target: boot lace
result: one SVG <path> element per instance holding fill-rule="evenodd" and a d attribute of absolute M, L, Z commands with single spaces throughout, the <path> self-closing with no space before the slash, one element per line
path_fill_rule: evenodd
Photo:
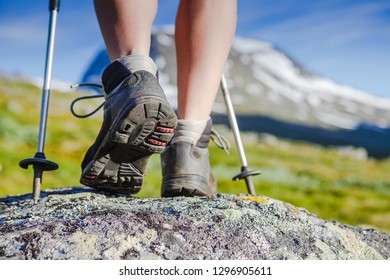
<path fill-rule="evenodd" d="M 218 133 L 215 129 L 211 129 L 211 133 L 210 138 L 215 144 L 218 147 L 224 150 L 227 155 L 229 155 L 229 151 L 231 147 L 231 145 L 229 141 L 224 137 Z"/>
<path fill-rule="evenodd" d="M 84 114 L 80 114 L 76 112 L 74 107 L 79 101 L 89 99 L 102 98 L 106 96 L 103 94 L 97 94 L 95 95 L 82 96 L 77 98 L 76 98 L 72 101 L 70 106 L 70 110 L 73 115 L 74 116 L 78 118 L 85 118 L 89 117 L 93 115 L 103 107 L 106 101 L 106 100 L 95 109 L 92 111 L 88 113 Z M 81 87 L 96 87 L 102 89 L 103 89 L 103 86 L 99 84 L 89 83 L 83 83 L 79 84 L 71 85 L 72 90 L 73 89 Z"/>
<path fill-rule="evenodd" d="M 94 95 L 91 95 L 79 97 L 75 99 L 71 102 L 70 108 L 71 112 L 75 117 L 80 118 L 85 118 L 89 117 L 93 115 L 103 107 L 108 100 L 116 95 L 124 84 L 128 81 L 129 78 L 126 78 L 115 88 L 110 92 L 108 93 L 104 93 L 104 89 L 102 85 L 101 84 L 91 83 L 83 83 L 72 85 L 71 86 L 72 89 L 82 87 L 95 87 L 99 88 L 103 90 L 103 93 Z M 85 114 L 79 114 L 75 111 L 75 107 L 74 109 L 76 103 L 82 100 L 90 99 L 94 99 L 95 98 L 105 98 L 105 102 L 104 100 L 97 108 L 90 112 Z"/>

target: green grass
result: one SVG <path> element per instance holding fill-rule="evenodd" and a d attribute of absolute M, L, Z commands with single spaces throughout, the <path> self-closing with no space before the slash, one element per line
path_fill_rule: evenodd
<path fill-rule="evenodd" d="M 306 209 L 322 218 L 336 220 L 347 224 L 374 227 L 390 233 L 390 182 L 388 178 L 390 167 L 390 159 L 380 161 L 371 159 L 361 160 L 345 155 L 334 149 L 326 149 L 315 145 L 288 141 L 276 140 L 270 141 L 262 135 L 243 133 L 245 148 L 250 168 L 262 170 L 262 175 L 253 177 L 257 194 L 264 195 L 285 201 Z M 31 192 L 33 170 L 23 170 L 18 165 L 20 160 L 29 157 L 33 157 L 36 151 L 41 97 L 41 90 L 25 82 L 0 79 L 0 197 Z M 102 116 L 101 112 L 89 119 L 76 119 L 69 112 L 70 101 L 81 93 L 64 93 L 52 92 L 49 115 L 45 151 L 47 158 L 60 164 L 59 170 L 43 173 L 43 188 L 79 186 L 80 164 L 86 150 L 93 141 L 100 127 Z M 231 133 L 226 127 L 217 127 L 223 135 L 228 137 L 233 145 L 230 155 L 226 154 L 214 145 L 210 145 L 211 160 L 213 172 L 219 183 L 219 191 L 223 193 L 247 193 L 244 181 L 235 182 L 230 179 L 240 172 L 241 166 Z M 160 159 L 158 155 L 154 155 L 149 162 L 143 188 L 137 197 L 159 197 L 161 177 Z M 91 109 L 101 101 L 85 101 L 84 105 Z"/>

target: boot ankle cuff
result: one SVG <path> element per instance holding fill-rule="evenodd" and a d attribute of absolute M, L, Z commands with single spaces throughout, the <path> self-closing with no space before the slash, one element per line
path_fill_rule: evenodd
<path fill-rule="evenodd" d="M 197 142 L 195 146 L 201 148 L 207 148 L 210 140 L 210 138 L 212 127 L 212 120 L 210 117 L 207 123 L 206 127 L 203 132 L 200 138 Z"/>
<path fill-rule="evenodd" d="M 132 72 L 128 69 L 121 63 L 118 61 L 114 61 L 108 66 L 107 66 L 102 75 L 102 82 L 104 89 L 104 91 L 108 94 L 114 89 L 126 78 L 132 74 Z"/>

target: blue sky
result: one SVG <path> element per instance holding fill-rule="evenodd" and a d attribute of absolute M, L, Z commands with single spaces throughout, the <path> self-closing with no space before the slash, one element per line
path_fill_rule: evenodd
<path fill-rule="evenodd" d="M 318 75 L 330 78 L 339 83 L 350 85 L 373 94 L 390 98 L 390 0 L 326 0 L 321 1 L 305 0 L 238 0 L 238 15 L 237 36 L 257 38 L 271 42 L 301 64 L 308 70 Z M 48 0 L 0 0 L 0 73 L 43 76 L 49 14 L 48 9 Z M 62 0 L 58 20 L 53 71 L 53 78 L 68 81 L 72 83 L 78 82 L 87 66 L 96 53 L 104 46 L 93 8 L 92 0 Z M 178 0 L 160 0 L 155 25 L 174 24 Z"/>

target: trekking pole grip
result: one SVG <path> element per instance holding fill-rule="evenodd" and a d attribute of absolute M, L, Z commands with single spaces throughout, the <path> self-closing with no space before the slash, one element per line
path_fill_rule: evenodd
<path fill-rule="evenodd" d="M 50 0 L 49 7 L 49 11 L 57 10 L 58 13 L 59 10 L 60 0 Z"/>

